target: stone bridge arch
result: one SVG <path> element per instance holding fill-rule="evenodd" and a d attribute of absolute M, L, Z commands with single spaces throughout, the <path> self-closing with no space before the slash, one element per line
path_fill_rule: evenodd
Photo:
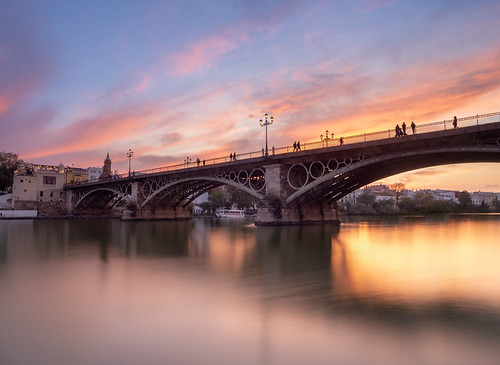
<path fill-rule="evenodd" d="M 261 186 L 257 190 L 247 183 L 243 184 L 237 181 L 222 177 L 199 177 L 195 178 L 188 178 L 172 180 L 161 186 L 153 181 L 148 181 L 143 183 L 141 193 L 144 199 L 140 204 L 141 209 L 151 205 L 154 209 L 159 202 L 167 200 L 166 202 L 175 206 L 180 205 L 184 208 L 194 200 L 201 195 L 220 186 L 229 185 L 241 190 L 255 197 L 260 200 L 264 196 L 262 192 L 265 186 Z"/>
<path fill-rule="evenodd" d="M 305 179 L 306 183 L 299 187 L 293 186 L 296 191 L 289 195 L 285 200 L 286 205 L 307 199 L 312 199 L 320 203 L 338 200 L 356 189 L 381 179 L 401 173 L 423 168 L 449 164 L 487 162 L 500 162 L 500 148 L 493 146 L 484 146 L 480 145 L 472 147 L 457 147 L 437 148 L 424 151 L 402 151 L 385 155 L 373 156 L 358 156 L 346 159 L 342 163 L 331 166 L 329 160 L 323 172 L 314 171 L 321 162 L 314 162 L 309 165 L 309 174 Z M 304 172 L 307 166 L 303 166 Z"/>
<path fill-rule="evenodd" d="M 86 189 L 77 190 L 75 196 L 76 203 L 74 205 L 74 210 L 92 208 L 107 209 L 105 208 L 111 209 L 115 207 L 120 201 L 124 200 L 128 202 L 131 200 L 132 190 L 132 184 L 122 184 L 111 186 L 99 186 Z"/>

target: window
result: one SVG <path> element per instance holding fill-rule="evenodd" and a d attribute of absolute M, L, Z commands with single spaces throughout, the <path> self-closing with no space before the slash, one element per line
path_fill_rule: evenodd
<path fill-rule="evenodd" d="M 53 197 L 53 191 L 50 191 L 50 197 Z"/>
<path fill-rule="evenodd" d="M 40 191 L 40 197 L 43 197 L 43 191 Z"/>
<path fill-rule="evenodd" d="M 23 183 L 23 179 L 20 179 L 20 183 Z"/>
<path fill-rule="evenodd" d="M 56 177 L 54 176 L 43 176 L 43 184 L 48 185 L 55 185 L 56 183 Z"/>
<path fill-rule="evenodd" d="M 63 198 L 64 196 L 64 194 L 61 190 L 60 194 L 60 198 Z"/>

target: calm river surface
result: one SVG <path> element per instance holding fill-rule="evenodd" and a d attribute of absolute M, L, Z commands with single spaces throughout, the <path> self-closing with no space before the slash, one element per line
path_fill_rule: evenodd
<path fill-rule="evenodd" d="M 481 216 L 413 217 L 388 219 L 360 218 L 346 220 L 339 230 L 330 225 L 294 227 L 255 227 L 252 220 L 195 219 L 181 222 L 123 222 L 115 220 L 36 220 L 0 221 L 0 365 L 131 364 L 378 364 L 383 365 L 428 364 L 437 365 L 500 365 L 500 215 Z"/>

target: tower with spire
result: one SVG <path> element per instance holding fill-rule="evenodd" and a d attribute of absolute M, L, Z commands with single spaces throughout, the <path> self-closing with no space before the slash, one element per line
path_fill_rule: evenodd
<path fill-rule="evenodd" d="M 104 163 L 102 177 L 106 179 L 106 178 L 110 178 L 112 176 L 111 163 L 112 163 L 110 158 L 109 155 L 109 151 L 107 154 L 106 160 L 105 158 Z"/>

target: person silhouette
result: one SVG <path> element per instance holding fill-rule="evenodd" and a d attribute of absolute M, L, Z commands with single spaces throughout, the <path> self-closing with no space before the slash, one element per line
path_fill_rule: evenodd
<path fill-rule="evenodd" d="M 412 120 L 411 126 L 413 135 L 414 133 L 415 135 L 416 126 L 414 122 Z"/>
<path fill-rule="evenodd" d="M 300 142 L 301 141 L 297 141 L 297 150 L 300 151 L 301 151 Z"/>
<path fill-rule="evenodd" d="M 293 146 L 293 151 L 296 151 L 297 149 L 297 143 L 298 142 L 294 141 Z"/>
<path fill-rule="evenodd" d="M 454 116 L 453 123 L 453 127 L 456 128 L 457 128 L 458 120 L 457 122 L 457 118 L 458 117 Z"/>
<path fill-rule="evenodd" d="M 404 121 L 402 124 L 402 134 L 404 135 L 408 134 L 406 132 L 406 125 Z"/>

